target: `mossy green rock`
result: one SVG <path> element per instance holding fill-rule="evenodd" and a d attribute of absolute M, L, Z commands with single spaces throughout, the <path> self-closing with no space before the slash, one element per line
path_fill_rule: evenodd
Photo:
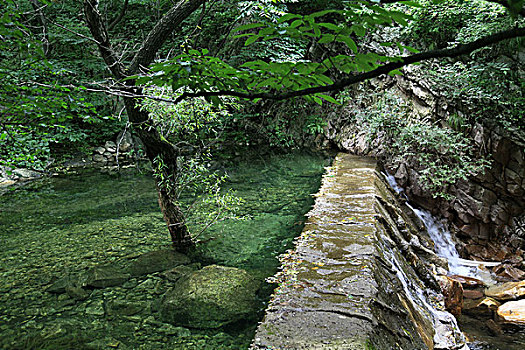
<path fill-rule="evenodd" d="M 235 268 L 211 265 L 193 273 L 180 281 L 170 290 L 165 295 L 160 309 L 161 317 L 165 322 L 188 327 L 205 329 L 218 328 L 227 324 L 232 323 L 253 315 L 256 305 L 256 293 L 259 286 L 256 280 L 244 270 Z"/>

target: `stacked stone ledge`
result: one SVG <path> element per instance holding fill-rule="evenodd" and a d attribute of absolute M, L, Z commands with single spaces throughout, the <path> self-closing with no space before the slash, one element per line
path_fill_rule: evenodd
<path fill-rule="evenodd" d="M 139 159 L 139 153 L 137 152 L 139 141 L 131 136 L 128 132 L 120 133 L 117 138 L 117 142 L 111 141 L 107 141 L 104 145 L 95 148 L 91 157 L 92 161 L 101 166 L 113 166 L 132 163 Z"/>

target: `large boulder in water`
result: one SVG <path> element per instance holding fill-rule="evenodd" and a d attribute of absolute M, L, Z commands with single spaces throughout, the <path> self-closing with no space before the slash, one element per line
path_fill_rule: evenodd
<path fill-rule="evenodd" d="M 211 265 L 195 272 L 182 279 L 165 295 L 160 308 L 161 317 L 165 322 L 188 327 L 206 329 L 215 328 L 247 318 L 256 310 L 256 293 L 259 286 L 253 277 L 243 270 L 235 268 Z"/>

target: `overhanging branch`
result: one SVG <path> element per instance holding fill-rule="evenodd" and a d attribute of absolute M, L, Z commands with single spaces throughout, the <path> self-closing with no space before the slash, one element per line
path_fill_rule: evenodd
<path fill-rule="evenodd" d="M 368 72 L 352 75 L 337 81 L 329 85 L 313 87 L 300 90 L 286 92 L 282 93 L 262 92 L 257 93 L 253 92 L 229 91 L 225 90 L 196 92 L 185 92 L 175 100 L 175 104 L 187 98 L 198 97 L 225 96 L 230 96 L 248 99 L 259 99 L 282 100 L 302 96 L 341 90 L 346 87 L 361 82 L 383 75 L 411 64 L 431 59 L 442 58 L 453 58 L 471 53 L 476 50 L 485 47 L 498 43 L 502 41 L 525 36 L 525 28 L 516 28 L 483 37 L 470 43 L 464 44 L 460 44 L 452 48 L 435 50 L 419 53 L 404 57 L 399 62 L 391 62 L 378 67 Z"/>
<path fill-rule="evenodd" d="M 177 26 L 206 1 L 204 0 L 181 0 L 168 11 L 149 33 L 134 57 L 130 65 L 129 70 L 131 74 L 137 73 L 140 67 L 147 67 L 153 60 L 157 52 Z"/>

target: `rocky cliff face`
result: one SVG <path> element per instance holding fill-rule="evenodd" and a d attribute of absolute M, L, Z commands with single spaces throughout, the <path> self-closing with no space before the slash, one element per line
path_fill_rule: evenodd
<path fill-rule="evenodd" d="M 340 114 L 353 113 L 351 107 L 347 106 L 341 110 L 329 114 L 326 137 L 339 148 L 355 154 L 375 156 L 383 160 L 385 166 L 395 177 L 410 199 L 419 205 L 449 220 L 452 224 L 458 237 L 468 244 L 465 248 L 467 255 L 489 260 L 494 259 L 503 260 L 519 249 L 525 249 L 525 136 L 509 132 L 487 121 L 479 120 L 470 130 L 470 137 L 477 153 L 488 158 L 490 163 L 484 174 L 473 175 L 467 180 L 461 180 L 446 189 L 453 199 L 434 198 L 420 183 L 420 169 L 409 161 L 395 162 L 387 157 L 384 146 L 384 135 L 380 134 L 374 139 L 369 139 L 368 131 L 354 121 L 348 122 Z M 410 102 L 412 112 L 422 118 L 429 118 L 433 120 L 447 120 L 448 116 L 454 114 L 463 115 L 470 112 L 462 109 L 460 105 L 454 105 L 434 91 L 429 83 L 419 77 L 416 70 L 401 77 L 375 83 L 383 85 L 389 84 L 390 88 Z M 510 249 L 501 250 L 501 242 Z"/>

